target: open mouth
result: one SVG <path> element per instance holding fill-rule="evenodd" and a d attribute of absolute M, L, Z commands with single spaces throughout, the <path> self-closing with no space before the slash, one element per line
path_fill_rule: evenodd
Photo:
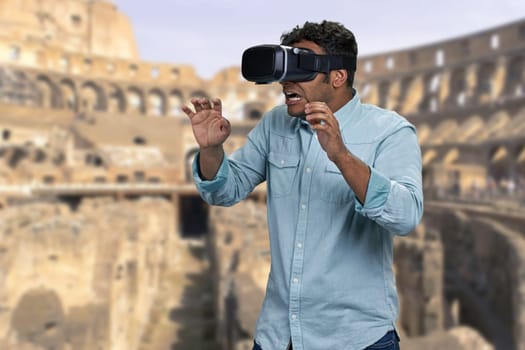
<path fill-rule="evenodd" d="M 298 102 L 301 101 L 302 97 L 302 96 L 294 92 L 286 92 L 286 91 L 284 92 L 286 99 L 286 103 L 289 104 L 293 104 Z"/>

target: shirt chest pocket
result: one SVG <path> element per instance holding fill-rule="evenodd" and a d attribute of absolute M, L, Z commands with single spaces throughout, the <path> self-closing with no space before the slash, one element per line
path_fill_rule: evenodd
<path fill-rule="evenodd" d="M 269 163 L 267 187 L 268 185 L 268 194 L 275 197 L 286 196 L 290 194 L 297 177 L 299 161 L 299 156 L 292 154 L 270 152 L 268 157 Z"/>
<path fill-rule="evenodd" d="M 352 202 L 354 199 L 354 194 L 338 167 L 333 162 L 328 162 L 325 168 L 323 175 L 320 179 L 320 197 L 323 201 L 340 204 L 346 204 Z"/>

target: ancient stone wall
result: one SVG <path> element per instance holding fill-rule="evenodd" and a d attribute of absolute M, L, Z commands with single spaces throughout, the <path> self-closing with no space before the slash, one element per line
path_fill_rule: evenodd
<path fill-rule="evenodd" d="M 0 266 L 2 289 L 0 293 L 0 344 L 6 344 L 7 349 L 18 349 L 20 344 L 32 344 L 47 349 L 137 349 L 149 321 L 155 298 L 162 282 L 161 277 L 167 269 L 173 269 L 173 261 L 177 254 L 179 236 L 176 231 L 172 204 L 163 200 L 146 198 L 133 202 L 115 202 L 112 198 L 84 199 L 75 212 L 65 204 L 53 203 L 29 204 L 0 211 Z"/>
<path fill-rule="evenodd" d="M 520 349 L 525 348 L 523 335 L 525 306 L 523 292 L 525 281 L 524 267 L 525 263 L 525 241 L 522 233 L 508 228 L 502 223 L 475 215 L 466 215 L 463 211 L 440 208 L 427 207 L 423 221 L 428 228 L 440 232 L 443 246 L 444 266 L 444 291 L 447 305 L 451 306 L 454 300 L 459 303 L 459 322 L 470 325 L 479 330 L 499 348 L 511 348 Z M 524 216 L 522 226 L 525 222 Z"/>

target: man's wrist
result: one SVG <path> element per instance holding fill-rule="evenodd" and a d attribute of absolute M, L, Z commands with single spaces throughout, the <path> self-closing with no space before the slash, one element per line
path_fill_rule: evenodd
<path fill-rule="evenodd" d="M 352 156 L 348 149 L 344 148 L 344 149 L 338 152 L 329 159 L 339 167 L 343 164 L 348 161 L 348 159 L 352 157 Z"/>

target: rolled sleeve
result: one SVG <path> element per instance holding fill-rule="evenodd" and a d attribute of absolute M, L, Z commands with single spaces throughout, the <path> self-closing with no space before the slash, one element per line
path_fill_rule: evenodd
<path fill-rule="evenodd" d="M 356 201 L 356 206 L 355 208 L 357 212 L 361 212 L 364 210 L 371 210 L 375 209 L 380 208 L 386 203 L 389 193 L 390 193 L 391 183 L 389 179 L 381 174 L 376 170 L 374 168 L 370 168 L 371 172 L 366 194 L 366 200 L 363 206 L 359 201 Z"/>
<path fill-rule="evenodd" d="M 374 167 L 370 167 L 371 172 L 364 205 L 356 201 L 355 210 L 362 215 L 373 220 L 390 232 L 401 235 L 411 232 L 417 225 L 421 218 L 423 210 L 423 197 L 421 187 L 421 156 L 414 127 L 404 127 L 394 133 L 383 142 L 379 150 Z"/>
<path fill-rule="evenodd" d="M 228 162 L 226 156 L 224 156 L 221 164 L 215 177 L 211 180 L 206 180 L 201 178 L 199 168 L 199 160 L 200 152 L 198 152 L 195 157 L 193 161 L 192 167 L 193 171 L 193 175 L 195 183 L 199 192 L 214 192 L 223 187 L 227 180 L 229 172 Z"/>

